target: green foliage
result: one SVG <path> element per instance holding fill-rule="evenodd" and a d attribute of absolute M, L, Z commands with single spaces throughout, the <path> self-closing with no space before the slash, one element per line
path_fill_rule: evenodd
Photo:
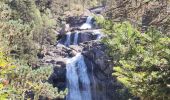
<path fill-rule="evenodd" d="M 16 100 L 22 100 L 28 98 L 32 98 L 32 96 L 34 96 L 34 100 L 38 100 L 40 96 L 50 98 L 48 99 L 60 98 L 64 98 L 67 92 L 67 90 L 58 92 L 60 91 L 58 89 L 53 87 L 51 83 L 50 85 L 47 81 L 49 77 L 53 71 L 53 68 L 49 66 L 50 67 L 41 67 L 36 69 L 32 69 L 32 68 L 26 65 L 21 64 L 17 63 L 5 55 L 6 54 L 2 52 L 2 50 L 1 48 L 0 55 L 0 100 L 10 100 L 8 99 Z M 28 96 L 27 97 L 28 93 L 32 93 L 32 95 Z"/>
<path fill-rule="evenodd" d="M 24 60 L 24 62 L 28 63 L 32 63 L 36 64 L 37 58 L 37 53 L 41 50 L 43 45 L 54 44 L 56 41 L 56 35 L 53 30 L 56 26 L 56 22 L 53 18 L 53 15 L 51 14 L 51 10 L 47 8 L 42 6 L 46 4 L 47 2 L 42 3 L 38 3 L 33 0 L 1 0 L 0 3 L 0 46 L 4 52 L 2 54 L 0 51 L 0 100 L 10 99 L 15 100 L 22 100 L 34 96 L 34 100 L 38 100 L 40 96 L 45 97 L 49 99 L 60 98 L 64 98 L 67 91 L 63 91 L 59 92 L 57 88 L 55 88 L 47 82 L 48 77 L 52 72 L 52 67 L 41 67 L 37 69 L 33 69 L 25 64 L 19 64 L 15 61 L 8 59 L 9 55 L 15 58 L 19 58 L 19 62 Z M 29 92 L 33 94 L 31 96 L 27 96 Z M 17 66 L 15 70 L 13 65 Z M 11 63 L 15 62 L 15 64 Z"/>
<path fill-rule="evenodd" d="M 31 67 L 27 66 L 24 65 L 24 66 L 17 67 L 15 71 L 10 75 L 11 81 L 11 83 L 10 83 L 13 89 L 13 90 L 17 90 L 15 92 L 11 92 L 9 96 L 9 98 L 17 99 L 18 100 L 26 98 L 27 92 L 32 92 L 34 95 L 34 99 L 37 100 L 38 100 L 40 96 L 47 97 L 51 99 L 58 98 L 64 98 L 65 94 L 66 96 L 66 91 L 64 92 L 58 92 L 58 89 L 53 87 L 51 83 L 50 85 L 47 81 L 53 70 L 53 68 L 51 67 L 42 67 L 33 70 Z"/>
<path fill-rule="evenodd" d="M 115 65 L 113 68 L 115 72 L 114 71 L 113 75 L 118 77 L 116 78 L 122 83 L 130 90 L 132 94 L 139 97 L 144 100 L 160 100 L 164 99 L 168 100 L 170 95 L 170 86 L 169 88 L 170 80 L 169 78 L 170 74 L 170 39 L 167 35 L 162 35 L 158 30 L 157 32 L 154 28 L 150 28 L 147 32 L 142 34 L 131 26 L 128 22 L 124 22 L 121 24 L 116 24 L 114 25 L 109 23 L 108 26 L 111 27 L 110 29 L 106 27 L 104 32 L 108 33 L 109 38 L 104 38 L 103 42 L 108 45 L 109 49 L 108 53 L 112 58 Z"/>
<path fill-rule="evenodd" d="M 54 19 L 52 19 L 51 11 L 48 9 L 46 9 L 42 12 L 39 10 L 34 0 L 13 0 L 11 1 L 0 1 L 0 20 L 1 18 L 0 25 L 0 45 L 3 45 L 3 48 L 10 54 L 11 52 L 15 54 L 15 57 L 26 60 L 36 59 L 36 55 L 39 50 L 41 50 L 42 45 L 46 44 L 47 43 L 54 44 L 56 39 L 55 33 L 52 31 L 56 24 Z"/>

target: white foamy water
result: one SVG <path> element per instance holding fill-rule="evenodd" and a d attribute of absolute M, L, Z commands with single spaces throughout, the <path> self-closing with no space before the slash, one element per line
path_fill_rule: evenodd
<path fill-rule="evenodd" d="M 66 43 L 65 41 L 64 45 L 69 46 L 71 41 L 70 39 L 71 37 L 71 32 L 67 32 L 66 35 L 67 35 L 66 38 Z"/>
<path fill-rule="evenodd" d="M 91 100 L 91 92 L 90 88 L 91 90 L 90 85 L 90 79 L 89 79 L 87 71 L 87 67 L 84 61 L 84 57 L 80 54 L 77 54 L 80 56 L 79 60 L 77 64 L 79 67 L 78 69 L 80 81 L 82 86 L 81 96 L 82 94 L 82 100 Z"/>
<path fill-rule="evenodd" d="M 92 16 L 88 16 L 86 21 L 87 22 L 83 24 L 80 28 L 81 29 L 91 29 L 92 27 L 91 22 L 93 17 Z"/>
<path fill-rule="evenodd" d="M 66 100 L 92 100 L 90 86 L 90 82 L 87 71 L 87 67 L 84 61 L 84 59 L 83 55 L 80 54 L 82 53 L 78 53 L 75 57 L 68 59 L 67 62 L 66 68 L 67 72 L 66 76 L 68 81 L 68 88 L 69 92 L 66 98 Z M 80 86 L 81 83 L 81 88 Z"/>
<path fill-rule="evenodd" d="M 77 31 L 74 36 L 74 40 L 73 45 L 77 45 L 78 43 L 78 38 L 79 32 Z"/>

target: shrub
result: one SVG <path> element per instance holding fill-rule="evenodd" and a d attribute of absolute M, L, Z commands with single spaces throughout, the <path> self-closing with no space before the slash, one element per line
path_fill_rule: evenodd
<path fill-rule="evenodd" d="M 11 78 L 11 84 L 13 89 L 17 91 L 12 93 L 9 96 L 10 98 L 17 99 L 34 98 L 34 100 L 37 100 L 41 97 L 39 96 L 50 98 L 48 99 L 60 98 L 64 98 L 65 94 L 66 96 L 66 90 L 64 93 L 63 91 L 59 92 L 58 89 L 53 87 L 51 83 L 50 85 L 47 81 L 49 77 L 53 71 L 53 68 L 51 67 L 41 67 L 37 69 L 33 69 L 30 67 L 26 65 L 24 65 L 17 68 L 16 69 L 13 74 Z M 28 95 L 30 93 L 33 95 Z"/>
<path fill-rule="evenodd" d="M 60 98 L 64 98 L 67 92 L 67 90 L 65 91 L 60 91 L 56 88 L 53 87 L 51 83 L 50 85 L 47 81 L 49 77 L 53 71 L 53 68 L 49 66 L 50 67 L 41 67 L 37 69 L 33 69 L 30 67 L 26 65 L 24 65 L 13 60 L 6 56 L 1 49 L 0 54 L 0 100 L 4 100 L 8 99 L 17 100 L 23 99 L 34 98 L 34 100 L 38 100 L 41 97 L 46 97 L 50 99 Z M 28 94 L 31 93 L 31 95 Z"/>

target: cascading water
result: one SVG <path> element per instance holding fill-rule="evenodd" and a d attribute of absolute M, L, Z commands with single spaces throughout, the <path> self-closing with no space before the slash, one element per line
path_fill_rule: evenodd
<path fill-rule="evenodd" d="M 67 46 L 71 45 L 70 44 L 71 32 L 67 32 L 66 35 L 66 42 L 64 44 Z"/>
<path fill-rule="evenodd" d="M 74 40 L 73 45 L 77 45 L 78 43 L 78 38 L 79 32 L 77 31 L 74 36 Z"/>
<path fill-rule="evenodd" d="M 90 24 L 93 17 L 92 16 L 88 16 L 86 22 L 87 23 L 89 23 Z"/>
<path fill-rule="evenodd" d="M 82 88 L 81 86 L 82 90 L 81 92 L 82 94 L 82 100 L 91 100 L 91 93 L 90 82 L 87 71 L 87 67 L 84 61 L 84 59 L 83 55 L 79 54 L 77 55 L 80 56 L 79 60 L 77 64 L 79 66 L 78 70 L 79 74 L 78 72 L 81 84 Z"/>
<path fill-rule="evenodd" d="M 86 21 L 87 22 L 83 24 L 80 28 L 81 29 L 91 29 L 92 27 L 91 22 L 93 17 L 92 16 L 88 16 Z"/>
<path fill-rule="evenodd" d="M 92 97 L 91 96 L 90 82 L 87 72 L 87 67 L 84 61 L 84 59 L 82 55 L 80 54 L 82 53 L 78 53 L 76 56 L 67 60 L 66 71 L 67 69 L 67 75 L 66 75 L 68 82 L 68 86 L 69 92 L 66 98 L 66 100 L 91 100 Z"/>
<path fill-rule="evenodd" d="M 68 85 L 69 93 L 67 97 L 66 96 L 66 100 L 81 100 L 81 96 L 79 87 L 79 83 L 77 71 L 77 67 L 75 66 L 76 64 L 77 57 L 73 57 L 75 58 L 69 59 L 67 60 L 66 71 L 67 69 L 66 76 L 68 81 Z"/>
<path fill-rule="evenodd" d="M 92 100 L 92 92 L 95 92 L 95 96 L 96 95 L 98 94 L 94 91 L 91 91 L 92 88 L 90 84 L 91 83 L 87 71 L 87 67 L 85 63 L 83 55 L 80 53 L 79 53 L 75 56 L 73 57 L 68 59 L 66 65 L 66 74 L 68 90 L 68 94 L 66 98 L 66 100 Z M 78 45 L 79 32 L 77 30 L 74 35 L 74 40 L 72 43 L 71 40 L 71 32 L 67 32 L 66 34 L 67 36 L 65 44 L 67 46 L 72 45 L 71 43 L 74 45 Z M 89 16 L 86 21 L 81 27 L 81 29 L 90 29 L 92 28 L 91 23 L 92 18 L 93 17 Z M 100 39 L 102 36 L 101 32 L 98 30 L 93 30 L 93 33 L 98 36 L 97 37 L 96 39 Z M 93 81 L 95 81 L 94 77 L 93 76 Z M 94 87 L 93 89 L 95 89 Z"/>

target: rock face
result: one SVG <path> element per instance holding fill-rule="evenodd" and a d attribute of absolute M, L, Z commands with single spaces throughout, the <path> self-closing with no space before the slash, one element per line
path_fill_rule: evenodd
<path fill-rule="evenodd" d="M 112 71 L 113 65 L 111 61 L 110 63 L 110 59 L 106 54 L 107 46 L 106 46 L 102 43 L 98 41 L 92 41 L 88 42 L 83 43 L 85 44 L 80 44 L 85 48 L 82 51 L 83 56 L 84 54 L 86 65 L 88 66 L 89 74 L 91 80 L 93 100 L 113 100 L 114 97 L 114 100 L 121 100 L 116 92 L 116 90 L 119 88 L 121 88 L 121 85 L 117 83 L 116 79 L 115 78 L 114 79 L 112 75 L 113 69 Z"/>

